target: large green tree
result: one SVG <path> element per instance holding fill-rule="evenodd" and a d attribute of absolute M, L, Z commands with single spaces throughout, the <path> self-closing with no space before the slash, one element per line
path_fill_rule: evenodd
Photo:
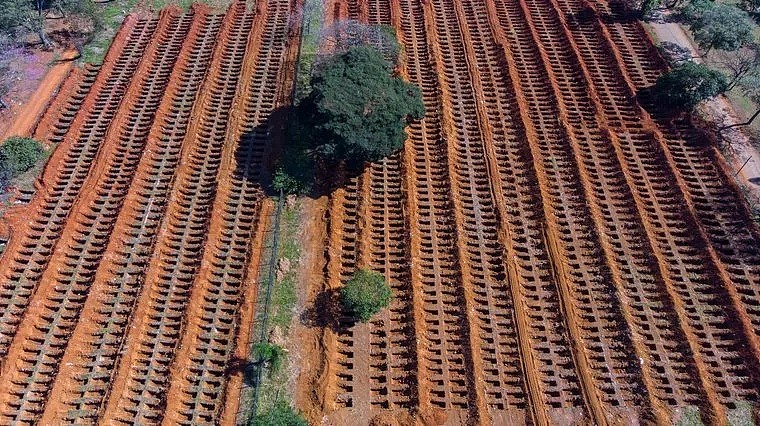
<path fill-rule="evenodd" d="M 721 72 L 711 69 L 705 65 L 687 61 L 659 77 L 652 89 L 659 102 L 674 109 L 683 110 L 691 110 L 700 102 L 724 92 L 728 85 L 725 77 Z"/>
<path fill-rule="evenodd" d="M 402 146 L 405 136 L 404 127 L 412 120 L 423 118 L 424 108 L 419 89 L 393 74 L 393 65 L 376 49 L 368 45 L 359 45 L 325 60 L 317 65 L 311 80 L 312 92 L 300 106 L 300 114 L 310 129 L 310 137 L 317 152 L 327 157 L 348 160 L 349 165 L 357 165 L 364 161 L 374 161 L 389 155 Z"/>
<path fill-rule="evenodd" d="M 691 25 L 695 41 L 708 52 L 713 49 L 719 49 L 729 51 L 734 51 L 752 42 L 754 25 L 747 13 L 736 7 L 726 4 L 716 3 L 703 12 Z"/>

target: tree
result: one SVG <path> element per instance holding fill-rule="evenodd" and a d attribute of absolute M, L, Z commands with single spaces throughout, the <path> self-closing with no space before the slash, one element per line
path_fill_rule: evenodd
<path fill-rule="evenodd" d="M 639 12 L 640 16 L 643 17 L 647 16 L 654 8 L 660 4 L 660 0 L 642 0 L 640 5 Z"/>
<path fill-rule="evenodd" d="M 406 137 L 404 128 L 411 120 L 423 118 L 424 109 L 419 88 L 392 74 L 392 63 L 383 57 L 382 53 L 368 45 L 358 45 L 325 60 L 316 66 L 311 80 L 312 92 L 299 106 L 299 116 L 307 125 L 316 152 L 329 159 L 346 159 L 349 166 L 360 164 L 364 161 L 375 161 L 392 153 L 401 147 Z"/>
<path fill-rule="evenodd" d="M 0 0 L 0 31 L 19 37 L 28 32 L 36 34 L 45 49 L 51 48 L 51 42 L 45 29 L 45 23 L 48 12 L 52 8 L 58 11 L 60 15 L 66 19 L 69 31 L 75 39 L 83 34 L 88 36 L 101 25 L 92 0 Z M 75 41 L 75 45 L 82 42 Z"/>
<path fill-rule="evenodd" d="M 715 4 L 713 0 L 691 0 L 681 9 L 680 13 L 686 22 L 693 23 L 697 20 L 708 10 L 712 8 Z"/>
<path fill-rule="evenodd" d="M 13 177 L 13 171 L 8 163 L 4 161 L 0 161 L 0 191 L 4 191 L 10 183 L 10 182 Z"/>
<path fill-rule="evenodd" d="M 373 315 L 389 305 L 392 299 L 392 290 L 386 283 L 382 274 L 365 269 L 359 269 L 352 277 L 340 290 L 340 295 L 342 304 L 345 310 L 350 313 L 363 322 L 369 321 Z"/>
<path fill-rule="evenodd" d="M 11 137 L 0 145 L 0 161 L 8 166 L 14 175 L 25 172 L 35 165 L 38 160 L 42 157 L 44 150 L 39 142 L 31 138 Z"/>
<path fill-rule="evenodd" d="M 11 73 L 10 65 L 5 54 L 0 59 L 0 109 L 8 108 L 6 104 L 3 99 L 9 92 L 11 87 L 11 80 L 9 77 Z"/>
<path fill-rule="evenodd" d="M 727 71 L 729 79 L 727 89 L 725 90 L 730 90 L 749 79 L 760 77 L 760 45 L 754 43 L 732 52 L 725 52 L 721 59 L 715 62 L 723 69 Z"/>
<path fill-rule="evenodd" d="M 674 109 L 685 110 L 691 110 L 700 102 L 724 92 L 728 84 L 724 75 L 718 71 L 711 69 L 705 65 L 689 61 L 672 69 L 659 77 L 652 90 L 660 103 Z"/>
<path fill-rule="evenodd" d="M 44 30 L 45 15 L 43 9 L 44 5 L 43 1 L 16 0 L 0 0 L 0 8 L 3 12 L 0 16 L 0 30 L 7 32 L 15 36 L 23 35 L 24 32 L 31 32 L 36 34 L 45 48 L 50 48 L 50 42 Z"/>
<path fill-rule="evenodd" d="M 258 360 L 267 364 L 268 366 L 270 376 L 275 374 L 280 370 L 285 354 L 285 350 L 279 345 L 268 343 L 255 343 L 253 352 L 255 353 Z"/>
<path fill-rule="evenodd" d="M 728 51 L 734 51 L 751 42 L 753 38 L 754 23 L 745 12 L 734 6 L 720 3 L 716 3 L 705 11 L 692 23 L 691 28 L 695 40 L 701 48 L 705 49 L 706 53 L 715 48 Z"/>

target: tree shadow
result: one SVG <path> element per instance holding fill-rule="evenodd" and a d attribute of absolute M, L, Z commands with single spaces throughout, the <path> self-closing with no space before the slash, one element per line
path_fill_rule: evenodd
<path fill-rule="evenodd" d="M 320 292 L 315 298 L 312 304 L 304 309 L 299 319 L 303 325 L 313 328 L 328 328 L 336 332 L 339 332 L 353 327 L 358 321 L 356 318 L 346 314 L 341 305 L 340 300 L 339 289 L 328 289 Z"/>
<path fill-rule="evenodd" d="M 285 194 L 293 193 L 314 199 L 330 194 L 345 184 L 349 179 L 361 175 L 370 163 L 325 160 L 315 152 L 305 130 L 305 126 L 297 116 L 297 106 L 287 105 L 274 109 L 266 122 L 242 134 L 235 154 L 238 168 L 234 172 L 236 178 L 258 185 L 266 196 L 279 197 L 278 176 L 284 173 L 289 181 L 285 183 Z"/>

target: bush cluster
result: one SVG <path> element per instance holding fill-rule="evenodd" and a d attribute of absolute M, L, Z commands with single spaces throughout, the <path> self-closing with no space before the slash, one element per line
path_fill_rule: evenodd
<path fill-rule="evenodd" d="M 0 190 L 5 189 L 12 178 L 32 168 L 44 155 L 44 150 L 41 144 L 32 138 L 11 137 L 0 144 Z"/>
<path fill-rule="evenodd" d="M 354 275 L 340 290 L 341 301 L 345 310 L 363 322 L 369 321 L 373 315 L 389 305 L 392 299 L 392 290 L 386 283 L 382 274 L 372 271 L 364 269 L 360 269 Z"/>

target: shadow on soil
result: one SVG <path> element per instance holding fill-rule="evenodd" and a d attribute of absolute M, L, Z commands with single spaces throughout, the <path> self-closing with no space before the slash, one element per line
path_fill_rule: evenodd
<path fill-rule="evenodd" d="M 266 173 L 262 173 L 266 178 L 259 181 L 267 196 L 277 197 L 279 193 L 276 182 L 285 187 L 284 193 L 293 193 L 314 199 L 330 194 L 335 190 L 343 186 L 348 180 L 361 174 L 369 164 L 359 165 L 355 167 L 349 167 L 342 162 L 338 164 L 322 161 L 313 150 L 313 146 L 310 142 L 311 135 L 308 135 L 302 122 L 297 115 L 297 106 L 284 106 L 274 110 L 269 122 L 276 123 L 268 130 L 272 136 L 272 141 L 266 154 L 267 162 L 264 166 Z M 282 181 L 278 182 L 278 175 L 286 176 L 284 186 Z M 254 134 L 258 131 L 254 129 L 250 134 Z M 241 151 L 245 145 L 241 143 Z"/>
<path fill-rule="evenodd" d="M 341 307 L 339 289 L 329 289 L 321 292 L 317 295 L 312 305 L 305 308 L 300 317 L 301 323 L 307 327 L 320 328 L 328 328 L 336 332 L 349 329 L 356 324 L 357 320 L 345 315 Z"/>

